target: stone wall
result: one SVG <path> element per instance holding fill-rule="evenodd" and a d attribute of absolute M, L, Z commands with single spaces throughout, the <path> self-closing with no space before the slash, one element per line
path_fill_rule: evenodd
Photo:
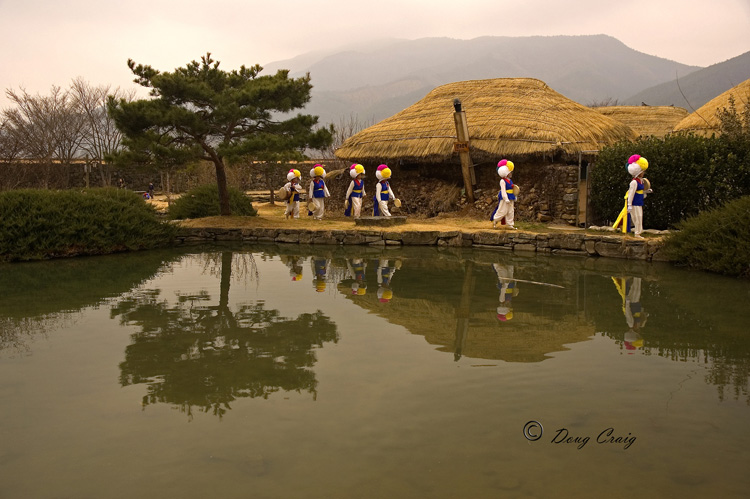
<path fill-rule="evenodd" d="M 545 233 L 533 233 L 518 231 L 481 231 L 472 233 L 459 231 L 407 231 L 383 230 L 323 230 L 270 228 L 218 229 L 198 228 L 179 228 L 178 244 L 192 244 L 221 241 L 232 241 L 252 243 L 265 242 L 269 243 L 331 245 L 414 246 L 418 245 L 452 247 L 477 247 L 516 252 L 618 258 L 649 261 L 667 261 L 660 239 L 634 239 L 625 237 L 577 232 Z"/>

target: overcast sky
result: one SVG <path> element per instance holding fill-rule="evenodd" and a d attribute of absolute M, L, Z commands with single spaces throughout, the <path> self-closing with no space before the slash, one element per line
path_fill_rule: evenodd
<path fill-rule="evenodd" d="M 126 89 L 138 89 L 126 64 L 128 57 L 161 70 L 172 70 L 210 51 L 226 70 L 290 58 L 312 50 L 333 48 L 349 43 L 389 37 L 412 39 L 441 36 L 467 40 L 481 36 L 512 36 L 609 34 L 637 51 L 691 65 L 708 66 L 750 51 L 750 0 L 452 0 L 233 0 L 0 0 L 0 109 L 9 106 L 4 90 L 24 87 L 28 92 L 47 94 L 52 85 L 66 87 L 79 75 L 93 85 L 111 84 Z"/>

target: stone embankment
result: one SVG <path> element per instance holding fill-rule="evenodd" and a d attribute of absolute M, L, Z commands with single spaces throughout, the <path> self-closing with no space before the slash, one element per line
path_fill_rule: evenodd
<path fill-rule="evenodd" d="M 587 232 L 558 232 L 538 233 L 522 231 L 499 230 L 467 232 L 456 230 L 451 231 L 367 230 L 356 229 L 348 230 L 321 230 L 278 228 L 241 228 L 233 229 L 180 227 L 177 244 L 190 244 L 225 241 L 326 245 L 410 246 L 414 245 L 452 247 L 475 247 L 517 252 L 618 258 L 649 261 L 667 261 L 660 238 L 635 239 L 628 237 Z"/>

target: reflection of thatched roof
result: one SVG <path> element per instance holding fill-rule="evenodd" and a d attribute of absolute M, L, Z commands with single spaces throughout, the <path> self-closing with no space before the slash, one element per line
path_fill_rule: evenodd
<path fill-rule="evenodd" d="M 428 343 L 437 346 L 438 351 L 458 353 L 472 359 L 498 360 L 509 362 L 540 362 L 551 357 L 551 353 L 570 349 L 568 345 L 589 340 L 595 333 L 594 326 L 573 314 L 552 320 L 548 317 L 542 317 L 516 311 L 513 319 L 502 323 L 496 319 L 497 301 L 489 300 L 490 306 L 482 310 L 476 310 L 459 318 L 460 312 L 455 308 L 423 299 L 405 298 L 396 294 L 389 303 L 380 303 L 373 288 L 365 296 L 353 296 L 347 286 L 340 286 L 339 290 L 354 303 L 367 310 L 407 329 L 411 334 L 423 336 Z M 461 320 L 465 321 L 465 327 L 461 328 Z"/>
<path fill-rule="evenodd" d="M 671 106 L 609 106 L 593 108 L 598 112 L 615 119 L 625 124 L 638 134 L 645 137 L 653 136 L 661 138 L 672 132 L 676 124 L 688 115 L 688 111 L 684 108 Z"/>
<path fill-rule="evenodd" d="M 750 79 L 749 79 L 728 90 L 711 100 L 683 119 L 675 126 L 674 132 L 692 132 L 698 135 L 706 136 L 710 136 L 715 133 L 719 134 L 720 122 L 717 116 L 717 111 L 729 108 L 730 102 L 730 95 L 734 99 L 736 110 L 739 114 L 743 113 L 747 106 L 750 105 Z"/>
<path fill-rule="evenodd" d="M 423 99 L 393 116 L 350 137 L 336 152 L 337 157 L 351 161 L 366 162 L 400 160 L 440 163 L 451 158 L 456 137 L 453 102 L 456 98 L 460 99 L 467 117 L 470 139 L 470 152 L 474 161 L 555 151 L 567 153 L 595 150 L 619 140 L 636 138 L 635 133 L 626 125 L 571 100 L 554 91 L 540 80 L 528 78 L 501 78 L 497 79 L 467 81 L 443 85 L 433 90 Z"/>

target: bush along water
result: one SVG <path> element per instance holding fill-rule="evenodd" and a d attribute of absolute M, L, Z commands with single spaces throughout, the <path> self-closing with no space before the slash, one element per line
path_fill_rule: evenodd
<path fill-rule="evenodd" d="M 0 193 L 0 261 L 12 261 L 33 260 L 82 255 L 94 255 L 153 248 L 168 245 L 173 241 L 177 228 L 169 224 L 160 222 L 154 209 L 134 192 L 112 188 L 78 191 L 18 190 Z"/>
<path fill-rule="evenodd" d="M 598 224 L 612 223 L 622 209 L 630 178 L 626 169 L 626 161 L 633 153 L 646 157 L 650 165 L 644 176 L 649 179 L 654 192 L 644 200 L 644 228 L 661 229 L 674 228 L 680 221 L 706 210 L 715 208 L 731 200 L 750 194 L 750 138 L 731 138 L 725 136 L 706 138 L 689 135 L 671 135 L 664 138 L 642 138 L 634 142 L 621 142 L 602 150 L 590 174 L 591 192 L 591 218 Z"/>
<path fill-rule="evenodd" d="M 719 208 L 706 211 L 677 225 L 680 230 L 669 235 L 665 241 L 665 250 L 670 259 L 676 263 L 694 268 L 732 276 L 750 278 L 750 196 L 746 196 L 727 203 Z"/>
<path fill-rule="evenodd" d="M 170 206 L 168 214 L 169 218 L 174 220 L 181 219 L 200 218 L 220 215 L 220 211 L 218 191 L 218 187 L 215 185 L 205 185 L 194 188 L 184 194 Z M 230 208 L 233 215 L 246 216 L 256 216 L 257 212 L 253 207 L 251 199 L 238 189 L 229 187 Z"/>

